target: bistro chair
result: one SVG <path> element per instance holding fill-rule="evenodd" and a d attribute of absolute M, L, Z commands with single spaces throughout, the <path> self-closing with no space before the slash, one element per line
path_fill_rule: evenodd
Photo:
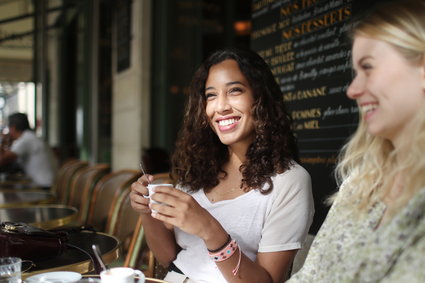
<path fill-rule="evenodd" d="M 64 172 L 58 175 L 55 185 L 55 190 L 57 199 L 59 203 L 66 204 L 68 201 L 70 189 L 70 185 L 72 181 L 76 175 L 78 171 L 83 169 L 88 166 L 88 162 L 79 160 L 73 160 L 68 163 L 66 163 L 66 167 L 64 168 Z"/>
<path fill-rule="evenodd" d="M 109 217 L 110 219 L 109 213 L 112 213 L 114 207 L 122 191 L 126 190 L 140 176 L 140 172 L 136 170 L 125 169 L 109 173 L 102 177 L 96 185 L 92 193 L 86 225 L 93 226 L 97 231 L 106 232 L 106 224 Z"/>
<path fill-rule="evenodd" d="M 54 182 L 51 188 L 51 192 L 57 195 L 61 192 L 58 191 L 60 190 L 64 187 L 62 187 L 63 181 L 65 177 L 66 172 L 70 169 L 72 165 L 78 162 L 78 160 L 74 159 L 66 161 L 64 164 L 62 164 L 58 170 L 57 174 L 56 174 Z"/>
<path fill-rule="evenodd" d="M 135 211 L 133 209 L 130 202 L 130 192 L 128 185 L 127 189 L 122 191 L 113 207 L 111 207 L 112 212 L 108 221 L 106 229 L 106 233 L 110 234 L 116 237 L 120 240 L 122 245 L 121 248 L 122 254 L 125 256 L 127 253 L 129 245 L 137 224 L 139 218 L 139 214 Z"/>
<path fill-rule="evenodd" d="M 155 260 L 152 253 L 149 249 L 146 243 L 144 231 L 140 215 L 132 209 L 130 202 L 130 190 L 124 190 L 121 194 L 113 210 L 114 210 L 113 216 L 110 223 L 109 230 L 106 232 L 114 236 L 120 240 L 121 257 L 110 267 L 117 266 L 124 266 L 142 270 L 147 277 L 153 277 L 155 270 Z"/>
<path fill-rule="evenodd" d="M 147 246 L 141 217 L 139 217 L 138 221 L 135 228 L 125 259 L 124 264 L 125 267 L 130 267 L 130 268 L 143 270 L 144 274 L 148 277 L 155 277 L 155 259 L 153 254 Z"/>
<path fill-rule="evenodd" d="M 153 253 L 147 245 L 144 233 L 144 229 L 142 225 L 142 221 L 140 217 L 138 222 L 128 249 L 124 264 L 125 267 L 142 270 L 146 277 L 154 278 L 159 279 L 163 279 L 166 275 L 169 269 L 159 264 L 159 262 L 155 258 Z"/>
<path fill-rule="evenodd" d="M 67 204 L 76 208 L 79 209 L 78 223 L 85 223 L 87 217 L 90 201 L 94 187 L 100 179 L 110 171 L 110 166 L 107 164 L 97 164 L 88 166 L 76 173 L 75 177 L 72 181 L 70 185 L 70 190 L 68 202 Z"/>
<path fill-rule="evenodd" d="M 131 240 L 136 229 L 137 223 L 139 218 L 139 214 L 132 209 L 130 202 L 130 189 L 129 191 L 130 184 L 122 191 L 110 209 L 110 214 L 109 212 L 106 228 L 106 233 L 115 237 L 119 240 L 120 244 L 119 251 L 120 249 L 120 257 L 113 263 L 108 267 L 119 267 L 124 265 L 125 258 L 127 255 L 130 245 Z"/>
<path fill-rule="evenodd" d="M 117 266 L 128 266 L 134 268 L 138 268 L 144 271 L 148 277 L 156 275 L 158 266 L 154 258 L 145 241 L 144 231 L 139 214 L 131 208 L 130 191 L 130 186 L 132 182 L 128 184 L 127 190 L 123 190 L 110 210 L 106 229 L 106 233 L 110 234 L 118 238 L 121 243 L 121 251 L 122 257 L 114 264 Z M 154 183 L 172 183 L 168 173 L 162 173 L 160 174 L 154 174 Z"/>

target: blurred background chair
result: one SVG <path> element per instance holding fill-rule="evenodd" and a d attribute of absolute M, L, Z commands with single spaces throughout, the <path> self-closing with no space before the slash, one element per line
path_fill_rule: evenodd
<path fill-rule="evenodd" d="M 136 170 L 119 170 L 121 171 L 112 172 L 102 177 L 96 185 L 92 193 L 91 203 L 90 203 L 88 216 L 85 224 L 92 226 L 98 231 L 106 232 L 106 223 L 110 213 L 112 213 L 114 207 L 120 195 L 124 190 L 128 189 L 131 184 L 132 183 L 137 180 L 141 173 Z"/>
<path fill-rule="evenodd" d="M 78 162 L 78 160 L 74 159 L 70 160 L 69 160 L 63 163 L 58 170 L 53 184 L 51 188 L 51 192 L 56 195 L 57 195 L 61 192 L 57 192 L 62 188 L 62 184 L 66 173 L 71 167 L 74 163 Z"/>
<path fill-rule="evenodd" d="M 76 160 L 72 160 L 65 163 L 62 167 L 64 167 L 59 171 L 64 171 L 58 174 L 57 178 L 55 182 L 54 188 L 56 195 L 57 201 L 62 204 L 66 204 L 68 202 L 70 187 L 72 181 L 78 171 L 81 170 L 89 165 L 89 163 L 85 161 Z"/>
<path fill-rule="evenodd" d="M 155 259 L 153 254 L 148 247 L 146 242 L 141 216 L 138 220 L 125 258 L 124 265 L 126 267 L 142 270 L 146 276 L 151 278 L 155 276 Z"/>
<path fill-rule="evenodd" d="M 148 275 L 154 275 L 154 271 L 155 261 L 153 255 L 149 250 L 144 237 L 144 231 L 139 214 L 132 209 L 130 197 L 130 186 L 132 182 L 127 185 L 128 190 L 123 190 L 113 206 L 111 207 L 106 228 L 106 233 L 110 234 L 118 238 L 121 242 L 121 250 L 122 258 L 115 264 L 120 265 L 126 265 L 132 267 L 139 268 L 145 271 Z M 170 183 L 171 181 L 168 173 L 163 173 L 159 174 L 154 174 L 154 183 Z"/>
<path fill-rule="evenodd" d="M 136 269 L 142 270 L 147 277 L 159 279 L 163 279 L 166 275 L 168 271 L 168 268 L 161 265 L 159 263 L 155 258 L 153 253 L 147 245 L 142 224 L 141 218 L 140 217 L 137 224 L 125 258 L 124 266 L 129 267 Z"/>
<path fill-rule="evenodd" d="M 77 172 L 70 185 L 69 196 L 67 204 L 71 206 L 76 207 L 79 211 L 77 219 L 78 223 L 83 224 L 87 221 L 86 220 L 93 191 L 94 188 L 99 180 L 105 175 L 110 172 L 110 164 L 93 164 L 95 165 L 90 165 Z"/>
<path fill-rule="evenodd" d="M 123 266 L 129 250 L 131 241 L 132 241 L 134 233 L 137 233 L 137 225 L 139 218 L 139 214 L 132 209 L 130 202 L 130 192 L 129 188 L 131 183 L 127 185 L 127 189 L 123 189 L 117 199 L 111 207 L 106 225 L 106 233 L 115 237 L 120 240 L 120 258 L 113 263 L 108 266 L 111 267 L 116 267 Z"/>
<path fill-rule="evenodd" d="M 110 234 L 116 237 L 120 240 L 122 245 L 121 248 L 122 255 L 125 257 L 127 254 L 128 249 L 139 218 L 139 214 L 135 211 L 133 209 L 130 202 L 130 191 L 131 190 L 127 189 L 122 191 L 117 200 L 115 204 L 111 207 L 111 211 L 108 218 L 106 229 L 106 233 Z M 129 188 L 130 184 L 129 185 L 127 188 Z"/>

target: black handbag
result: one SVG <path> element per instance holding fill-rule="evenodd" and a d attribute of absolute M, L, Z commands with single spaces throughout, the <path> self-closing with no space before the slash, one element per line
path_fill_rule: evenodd
<path fill-rule="evenodd" d="M 59 231 L 53 232 L 34 227 L 24 223 L 8 222 L 2 222 L 0 226 L 0 257 L 18 257 L 24 260 L 38 260 L 55 256 L 62 254 L 68 248 L 67 244 L 68 240 L 68 233 L 64 231 Z"/>
<path fill-rule="evenodd" d="M 69 237 L 70 233 L 77 233 L 84 230 L 96 233 L 96 231 L 91 227 L 80 226 L 78 227 L 70 227 L 46 230 L 29 225 L 25 223 L 7 222 L 2 222 L 0 225 L 0 257 L 18 257 L 25 261 L 36 261 L 51 258 L 60 255 L 69 248 L 75 249 L 87 255 L 93 263 L 95 271 L 98 275 L 102 271 L 102 267 L 100 263 L 93 254 L 92 252 L 88 252 L 79 247 L 69 243 Z"/>

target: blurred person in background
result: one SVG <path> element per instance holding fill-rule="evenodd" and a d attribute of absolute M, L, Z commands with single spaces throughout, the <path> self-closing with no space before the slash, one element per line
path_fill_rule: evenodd
<path fill-rule="evenodd" d="M 0 154 L 0 166 L 4 168 L 16 163 L 22 168 L 24 174 L 30 178 L 34 184 L 43 188 L 50 188 L 54 180 L 57 170 L 58 165 L 53 153 L 49 146 L 43 141 L 37 137 L 30 127 L 27 115 L 23 113 L 13 113 L 8 118 L 8 122 L 10 145 L 3 148 Z"/>

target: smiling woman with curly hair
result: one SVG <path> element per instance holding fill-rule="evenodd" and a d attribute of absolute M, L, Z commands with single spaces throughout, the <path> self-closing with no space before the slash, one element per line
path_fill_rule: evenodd
<path fill-rule="evenodd" d="M 281 282 L 287 277 L 294 256 L 301 247 L 312 221 L 313 207 L 310 176 L 297 162 L 297 149 L 290 118 L 285 110 L 280 89 L 267 65 L 259 55 L 249 50 L 228 49 L 215 52 L 204 62 L 195 74 L 191 86 L 183 124 L 172 160 L 172 177 L 177 188 L 167 187 L 157 187 L 152 199 L 162 204 L 152 203 L 146 198 L 148 181 L 153 181 L 153 176 L 143 176 L 132 185 L 131 199 L 133 208 L 141 214 L 148 244 L 158 261 L 170 268 L 165 281 L 174 282 Z"/>
<path fill-rule="evenodd" d="M 205 94 L 205 86 L 211 66 L 215 65 L 225 60 L 234 60 L 238 63 L 240 70 L 250 84 L 254 100 L 251 111 L 254 119 L 254 138 L 246 153 L 246 161 L 240 166 L 243 178 L 241 186 L 246 190 L 253 188 L 260 188 L 266 183 L 270 184 L 269 191 L 274 187 L 271 178 L 274 174 L 283 172 L 289 168 L 292 161 L 297 160 L 297 147 L 291 127 L 291 119 L 285 110 L 281 92 L 267 64 L 255 53 L 242 50 L 235 51 L 231 50 L 223 50 L 215 53 L 201 66 L 195 74 L 191 85 L 188 103 L 184 118 L 184 125 L 177 144 L 177 149 L 173 157 L 173 177 L 183 185 L 188 185 L 194 191 L 203 188 L 208 191 L 219 183 L 219 177 L 227 175 L 222 168 L 225 163 L 229 161 L 229 154 L 227 145 L 222 143 L 212 127 L 205 111 L 207 100 Z"/>

